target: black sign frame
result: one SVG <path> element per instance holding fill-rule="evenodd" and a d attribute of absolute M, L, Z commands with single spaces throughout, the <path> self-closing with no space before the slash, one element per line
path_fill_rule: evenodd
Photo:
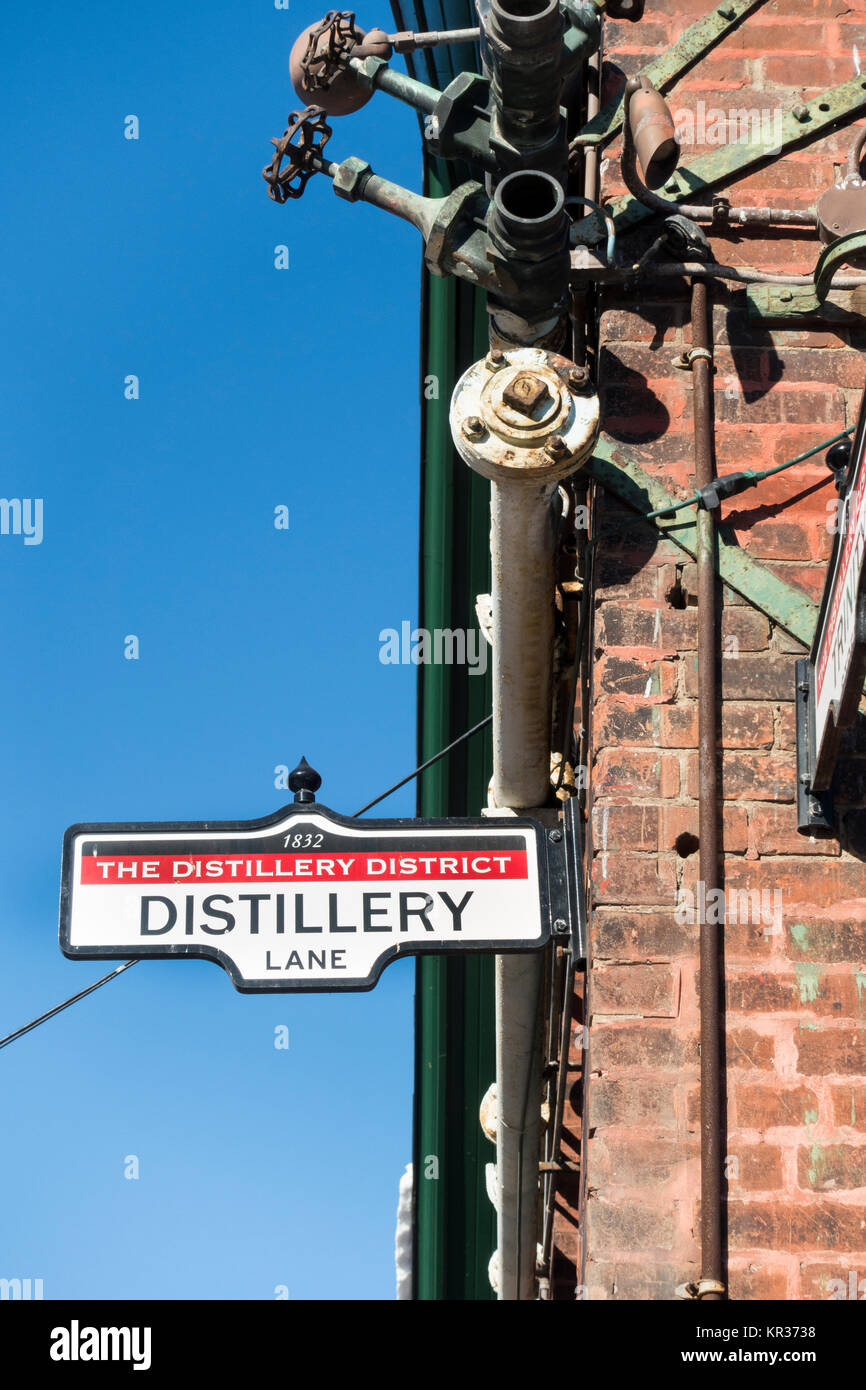
<path fill-rule="evenodd" d="M 564 861 L 567 849 L 561 829 L 549 829 L 531 817 L 358 819 L 342 815 L 313 800 L 291 803 L 264 817 L 243 821 L 81 822 L 67 828 L 63 840 L 59 921 L 60 949 L 68 959 L 99 961 L 117 959 L 168 959 L 185 958 L 209 960 L 223 968 L 237 990 L 243 994 L 364 992 L 375 987 L 384 969 L 396 959 L 423 954 L 454 955 L 485 953 L 503 954 L 544 948 L 552 937 L 574 936 L 575 867 L 566 872 Z M 328 821 L 338 833 L 342 828 L 354 830 L 353 843 L 357 846 L 357 831 L 369 832 L 370 838 L 393 831 L 412 831 L 415 839 L 423 839 L 425 831 L 483 832 L 488 840 L 527 830 L 535 836 L 542 935 L 528 944 L 509 939 L 451 942 L 409 941 L 381 950 L 368 977 L 340 981 L 329 977 L 325 982 L 244 979 L 231 958 L 219 946 L 198 941 L 171 943 L 149 942 L 132 952 L 128 945 L 73 946 L 69 935 L 76 839 L 83 836 L 98 840 L 101 835 L 118 835 L 193 834 L 200 836 L 263 831 L 308 819 L 313 814 Z M 402 844 L 402 852 L 412 852 L 412 840 Z"/>

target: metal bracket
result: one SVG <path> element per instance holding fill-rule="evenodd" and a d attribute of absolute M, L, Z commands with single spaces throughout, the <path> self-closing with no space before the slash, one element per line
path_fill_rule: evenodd
<path fill-rule="evenodd" d="M 678 41 L 642 70 L 641 75 L 646 76 L 656 89 L 663 92 L 722 40 L 753 10 L 764 4 L 766 0 L 728 0 L 684 31 Z M 591 120 L 582 128 L 577 140 L 576 145 L 599 146 L 607 143 L 622 129 L 623 115 L 623 97 L 620 95 L 612 100 Z"/>
<path fill-rule="evenodd" d="M 554 940 L 570 941 L 572 966 L 586 963 L 587 947 L 586 904 L 583 876 L 583 855 L 580 810 L 575 796 L 565 801 L 563 824 L 547 831 L 548 898 L 551 915 L 551 935 Z"/>
<path fill-rule="evenodd" d="M 807 647 L 811 644 L 817 622 L 818 607 L 804 595 L 780 578 L 740 546 L 734 533 L 723 524 L 715 528 L 718 545 L 717 571 L 722 581 L 737 592 Z M 600 439 L 586 467 L 587 472 L 637 512 L 643 514 L 663 507 L 666 501 L 677 501 L 669 491 L 620 448 L 606 439 Z M 689 507 L 678 511 L 668 522 L 659 516 L 646 523 L 694 559 L 697 551 L 696 508 Z"/>
<path fill-rule="evenodd" d="M 797 758 L 797 814 L 798 830 L 805 833 L 818 829 L 832 829 L 834 825 L 833 799 L 831 791 L 815 792 L 811 788 L 814 765 L 814 695 L 813 668 L 808 657 L 796 660 L 796 701 L 795 705 Z"/>
<path fill-rule="evenodd" d="M 852 309 L 847 309 L 826 300 L 819 300 L 813 288 L 807 285 L 789 287 L 763 284 L 747 286 L 745 299 L 749 320 L 755 323 L 780 321 L 793 329 L 800 323 L 819 321 L 830 326 L 854 326 L 862 323 L 863 315 Z"/>
<path fill-rule="evenodd" d="M 659 193 L 667 199 L 695 203 L 718 186 L 727 185 L 753 169 L 776 158 L 787 150 L 810 142 L 852 118 L 866 107 L 866 75 L 860 75 L 825 92 L 805 103 L 800 103 L 782 118 L 779 129 L 763 140 L 738 141 L 699 157 L 679 168 Z M 615 200 L 608 208 L 618 235 L 659 213 L 628 193 Z M 604 225 L 596 214 L 591 214 L 573 227 L 573 236 L 580 241 L 597 242 L 605 233 Z"/>

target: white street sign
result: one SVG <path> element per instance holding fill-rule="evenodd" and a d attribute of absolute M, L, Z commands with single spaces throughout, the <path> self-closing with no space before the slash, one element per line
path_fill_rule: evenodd
<path fill-rule="evenodd" d="M 65 835 L 60 920 L 60 946 L 67 956 L 85 959 L 190 956 L 216 960 L 242 992 L 371 989 L 385 965 L 399 956 L 437 951 L 534 949 L 543 945 L 550 933 L 545 832 L 536 822 L 522 819 L 475 821 L 351 821 L 317 805 L 297 804 L 271 817 L 254 822 L 72 826 Z"/>

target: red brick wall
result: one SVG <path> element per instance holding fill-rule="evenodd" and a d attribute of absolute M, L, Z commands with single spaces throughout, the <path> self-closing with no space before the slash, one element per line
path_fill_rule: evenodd
<path fill-rule="evenodd" d="M 676 894 L 698 880 L 696 615 L 695 566 L 670 542 L 654 538 L 606 494 L 598 498 L 600 544 L 594 639 L 591 816 L 592 910 L 587 1010 L 589 1047 L 582 1145 L 577 1114 L 566 1118 L 584 1169 L 579 1228 L 564 1201 L 556 1239 L 581 1297 L 667 1299 L 699 1270 L 698 927 L 675 921 Z M 722 624 L 721 775 L 725 887 L 782 891 L 781 931 L 760 923 L 725 926 L 728 1243 L 730 1294 L 737 1299 L 847 1297 L 866 1272 L 866 815 L 866 717 L 848 741 L 837 794 L 841 838 L 811 840 L 796 833 L 793 686 L 796 643 L 756 608 L 725 590 Z M 717 471 L 770 467 L 854 423 L 865 376 L 862 329 L 789 331 L 749 325 L 740 289 L 713 290 Z M 599 366 L 606 434 L 680 496 L 693 489 L 691 377 L 671 364 L 690 343 L 687 288 L 607 299 L 601 319 Z M 669 100 L 672 108 L 790 106 L 854 75 L 852 48 L 866 60 L 866 0 L 771 0 L 681 81 Z M 817 602 L 832 541 L 826 522 L 835 495 L 821 454 L 726 503 L 723 514 L 749 553 Z M 852 138 L 850 126 L 734 185 L 727 193 L 736 202 L 809 207 L 831 182 Z M 709 0 L 648 0 L 642 24 L 606 24 L 606 78 L 610 93 L 712 6 Z M 746 233 L 712 242 L 718 261 L 810 271 L 819 253 L 814 234 Z M 616 157 L 602 171 L 606 196 L 620 192 Z M 577 1013 L 574 1059 L 579 1061 L 583 1013 Z M 684 149 L 684 162 L 704 149 Z"/>

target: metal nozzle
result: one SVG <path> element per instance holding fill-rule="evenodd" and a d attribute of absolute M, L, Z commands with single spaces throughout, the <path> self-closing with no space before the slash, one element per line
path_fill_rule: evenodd
<path fill-rule="evenodd" d="M 644 76 L 630 80 L 627 86 L 629 128 L 645 183 L 652 190 L 666 183 L 677 167 L 680 151 L 675 132 L 674 121 L 667 103 L 664 98 Z"/>

